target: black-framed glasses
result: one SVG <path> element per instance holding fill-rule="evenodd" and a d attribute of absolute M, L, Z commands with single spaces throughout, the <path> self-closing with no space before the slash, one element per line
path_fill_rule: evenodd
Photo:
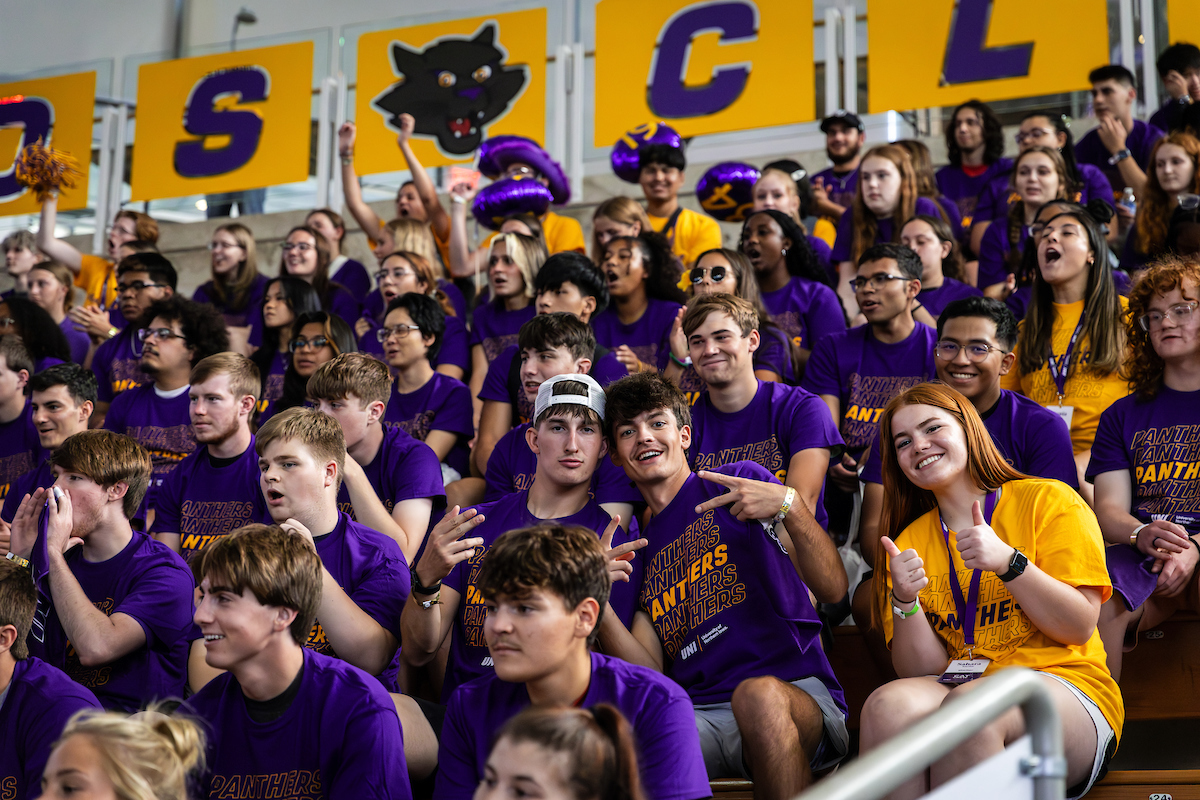
<path fill-rule="evenodd" d="M 694 267 L 690 272 L 690 281 L 693 285 L 703 283 L 706 273 L 710 276 L 711 283 L 721 283 L 726 277 L 728 271 L 726 266 L 718 265 L 709 269 L 701 267 Z"/>
<path fill-rule="evenodd" d="M 148 283 L 141 281 L 135 281 L 131 283 L 118 283 L 116 287 L 118 294 L 123 294 L 128 291 L 139 292 L 148 288 L 164 288 L 168 285 L 160 283 Z"/>
<path fill-rule="evenodd" d="M 416 325 L 402 325 L 387 327 L 383 327 L 377 330 L 377 335 L 378 341 L 383 342 L 392 336 L 402 339 L 408 337 L 412 331 L 419 331 L 420 327 Z"/>
<path fill-rule="evenodd" d="M 316 336 L 311 339 L 297 338 L 293 339 L 289 344 L 289 350 L 293 353 L 306 348 L 315 350 L 319 350 L 330 344 L 329 338 L 323 336 Z"/>
<path fill-rule="evenodd" d="M 1165 313 L 1157 310 L 1149 312 L 1139 317 L 1139 323 L 1144 331 L 1148 331 L 1161 327 L 1164 319 L 1169 318 L 1175 325 L 1182 326 L 1188 324 L 1193 318 L 1197 304 L 1193 302 L 1174 304 L 1167 309 Z"/>
<path fill-rule="evenodd" d="M 935 345 L 934 352 L 936 357 L 943 361 L 953 361 L 957 356 L 960 350 L 965 350 L 968 360 L 973 363 L 982 362 L 993 351 L 1004 353 L 1005 351 L 1001 348 L 985 344 L 977 343 L 962 345 L 952 341 L 938 341 Z"/>
<path fill-rule="evenodd" d="M 165 341 L 170 339 L 177 338 L 186 341 L 186 337 L 181 334 L 177 334 L 169 328 L 163 327 L 158 328 L 142 328 L 138 330 L 138 337 L 140 341 L 145 342 L 152 336 L 159 341 Z"/>
<path fill-rule="evenodd" d="M 286 243 L 280 246 L 284 252 L 289 252 L 294 249 L 302 253 L 315 249 L 315 245 L 305 242 L 301 242 L 297 243 Z"/>
<path fill-rule="evenodd" d="M 886 286 L 888 282 L 895 280 L 906 281 L 910 279 L 901 275 L 894 275 L 883 273 L 879 273 L 868 277 L 860 277 L 852 279 L 849 283 L 853 291 L 857 292 L 869 286 L 876 291 L 880 291 Z"/>
<path fill-rule="evenodd" d="M 1026 132 L 1017 132 L 1014 137 L 1017 144 L 1020 145 L 1026 141 L 1030 141 L 1039 139 L 1054 132 L 1040 127 L 1036 127 Z"/>
<path fill-rule="evenodd" d="M 384 278 L 389 277 L 395 280 L 400 281 L 415 274 L 413 271 L 406 268 L 397 268 L 389 270 L 387 269 L 382 269 L 373 274 L 377 284 L 381 282 Z"/>

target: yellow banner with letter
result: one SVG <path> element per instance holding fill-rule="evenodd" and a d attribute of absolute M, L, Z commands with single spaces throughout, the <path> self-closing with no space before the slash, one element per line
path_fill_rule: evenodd
<path fill-rule="evenodd" d="M 812 0 L 686 0 L 601 0 L 596 7 L 596 32 L 594 144 L 598 147 L 610 146 L 628 130 L 653 120 L 663 120 L 685 137 L 697 135 L 792 124 L 812 120 L 815 115 Z"/>
<path fill-rule="evenodd" d="M 81 209 L 87 206 L 88 174 L 91 152 L 96 72 L 87 72 L 46 78 L 33 79 L 0 85 L 0 216 L 35 213 L 41 208 L 33 192 L 18 184 L 15 177 L 14 163 L 23 148 L 39 141 L 66 152 L 78 162 L 81 174 L 77 179 L 75 188 L 62 190 L 57 207 L 62 210 Z"/>
<path fill-rule="evenodd" d="M 1169 38 L 1170 42 L 1188 42 L 1193 43 L 1200 42 L 1200 3 L 1195 0 L 1167 0 L 1167 18 Z M 1166 38 L 1161 36 L 1158 40 L 1160 51 L 1167 46 Z"/>
<path fill-rule="evenodd" d="M 1089 89 L 1088 71 L 1109 62 L 1106 0 L 1061 0 L 1052 4 L 1037 0 L 871 0 L 868 9 L 868 88 L 870 112 L 956 105 L 971 98 L 992 101 Z"/>
<path fill-rule="evenodd" d="M 521 135 L 545 145 L 547 16 L 545 7 L 367 33 L 358 39 L 355 168 L 360 175 L 408 169 L 396 143 L 402 113 L 414 116 L 415 124 L 411 147 L 425 167 L 469 162 L 483 139 L 500 134 Z"/>
<path fill-rule="evenodd" d="M 309 173 L 313 43 L 301 42 L 279 46 L 146 64 L 139 69 L 135 143 L 132 170 L 132 200 L 139 201 L 197 194 L 236 191 L 305 180 Z"/>

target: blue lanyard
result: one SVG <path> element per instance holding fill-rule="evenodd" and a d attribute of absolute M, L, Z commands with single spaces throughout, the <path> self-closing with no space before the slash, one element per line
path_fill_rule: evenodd
<path fill-rule="evenodd" d="M 975 641 L 975 622 L 980 584 L 982 574 L 980 570 L 973 570 L 968 596 L 964 599 L 963 591 L 957 578 L 948 527 L 939 513 L 939 520 L 943 533 L 948 555 L 950 587 L 968 651 L 973 648 Z M 997 498 L 997 490 L 987 494 L 983 509 L 985 521 L 990 525 Z"/>
<path fill-rule="evenodd" d="M 1047 359 L 1047 363 L 1056 387 L 1058 403 L 1061 407 L 1065 393 L 1065 389 L 1072 353 L 1077 340 L 1083 327 L 1084 318 L 1082 312 L 1062 359 L 1062 369 L 1059 368 L 1051 347 Z"/>

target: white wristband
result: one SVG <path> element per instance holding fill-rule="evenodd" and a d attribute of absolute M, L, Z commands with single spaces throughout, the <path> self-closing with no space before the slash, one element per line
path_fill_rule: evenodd
<path fill-rule="evenodd" d="M 1137 537 L 1141 530 L 1149 525 L 1151 523 L 1142 523 L 1134 529 L 1130 536 L 1130 543 L 1133 547 L 1137 548 Z"/>
<path fill-rule="evenodd" d="M 785 498 L 783 504 L 780 509 L 774 517 L 774 522 L 781 522 L 785 518 L 791 507 L 796 497 L 796 491 L 794 487 L 788 486 L 785 494 Z"/>

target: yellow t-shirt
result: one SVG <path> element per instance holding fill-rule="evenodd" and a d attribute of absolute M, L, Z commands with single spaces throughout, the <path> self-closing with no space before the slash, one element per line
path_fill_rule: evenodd
<path fill-rule="evenodd" d="M 579 222 L 575 218 L 561 216 L 552 211 L 548 211 L 541 219 L 548 252 L 551 256 L 556 253 L 574 251 L 582 254 L 586 254 L 586 244 L 582 228 Z"/>
<path fill-rule="evenodd" d="M 1101 533 L 1095 515 L 1077 493 L 1059 481 L 1040 479 L 1010 481 L 1002 487 L 991 524 L 1001 539 L 1019 550 L 1043 572 L 1073 587 L 1100 588 L 1103 602 L 1112 595 Z M 1036 629 L 995 573 L 983 571 L 980 582 L 974 653 L 992 660 L 987 673 L 1009 667 L 1029 667 L 1065 679 L 1097 704 L 1119 739 L 1125 714 L 1120 689 L 1108 671 L 1104 646 L 1096 629 L 1085 645 L 1062 645 Z M 920 593 L 920 605 L 935 633 L 951 658 L 966 658 L 964 638 L 950 585 L 948 554 L 936 508 L 909 525 L 895 541 L 901 549 L 914 548 L 921 557 L 930 582 Z M 951 539 L 956 577 L 966 597 L 974 571 L 963 567 L 952 530 Z M 890 645 L 893 633 L 892 613 L 882 614 L 885 636 Z M 890 572 L 885 571 L 889 591 L 891 586 Z"/>
<path fill-rule="evenodd" d="M 1079 368 L 1090 362 L 1090 343 L 1082 333 L 1075 346 L 1080 349 L 1080 358 L 1066 382 L 1063 404 L 1074 408 L 1070 426 L 1073 449 L 1076 454 L 1090 449 L 1094 440 L 1100 416 L 1113 402 L 1129 394 L 1129 384 L 1115 372 L 1105 376 L 1098 376 L 1086 369 Z M 1057 390 L 1049 369 L 1044 360 L 1039 370 L 1022 376 L 1015 367 L 1000 379 L 1002 388 L 1018 391 L 1047 408 L 1058 407 Z M 1052 351 L 1061 360 L 1084 310 L 1084 300 L 1069 304 L 1054 304 Z M 1128 303 L 1126 298 L 1120 297 L 1122 312 L 1127 311 Z"/>
<path fill-rule="evenodd" d="M 86 304 L 94 304 L 105 310 L 111 309 L 117 299 L 115 263 L 100 256 L 81 254 L 81 270 L 75 277 L 75 285 L 83 289 L 87 295 Z"/>
<path fill-rule="evenodd" d="M 681 212 L 674 227 L 672 241 L 672 250 L 684 263 L 685 268 L 690 267 L 701 254 L 708 250 L 721 247 L 722 243 L 721 230 L 716 220 L 685 208 Z M 653 231 L 661 233 L 668 221 L 667 217 L 648 216 Z"/>
<path fill-rule="evenodd" d="M 813 235 L 823 240 L 832 248 L 836 240 L 837 229 L 836 222 L 828 218 L 823 217 L 818 219 L 814 226 Z"/>

